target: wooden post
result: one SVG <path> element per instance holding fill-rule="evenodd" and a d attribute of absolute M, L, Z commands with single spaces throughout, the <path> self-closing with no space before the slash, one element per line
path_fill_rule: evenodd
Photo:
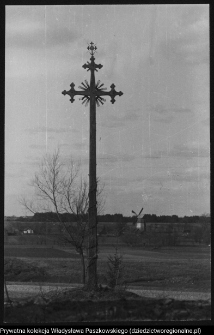
<path fill-rule="evenodd" d="M 97 188 L 96 171 L 96 103 L 94 91 L 95 91 L 95 80 L 94 71 L 91 71 L 90 89 L 91 93 L 90 98 L 90 124 L 89 147 L 90 145 L 89 152 L 89 198 L 88 221 L 89 219 L 88 228 L 88 257 L 87 280 L 87 286 L 89 290 L 97 289 L 97 211 L 96 192 Z"/>
<path fill-rule="evenodd" d="M 90 102 L 90 132 L 89 163 L 89 190 L 88 229 L 88 250 L 87 281 L 87 285 L 88 289 L 93 290 L 97 288 L 97 257 L 98 259 L 97 250 L 97 210 L 96 193 L 97 189 L 96 168 L 96 104 L 99 108 L 101 102 L 102 105 L 105 100 L 102 96 L 110 96 L 112 104 L 115 102 L 115 95 L 123 95 L 122 91 L 116 92 L 114 83 L 110 86 L 112 90 L 105 92 L 106 88 L 102 88 L 104 84 L 100 84 L 101 81 L 95 82 L 95 71 L 104 67 L 100 64 L 96 64 L 95 62 L 94 54 L 97 48 L 92 41 L 88 46 L 88 49 L 91 55 L 90 61 L 83 65 L 83 68 L 91 71 L 90 86 L 87 81 L 87 80 L 78 87 L 82 89 L 82 91 L 76 91 L 74 88 L 75 84 L 72 82 L 70 85 L 71 89 L 68 91 L 64 90 L 62 94 L 71 96 L 69 97 L 72 104 L 74 101 L 74 96 L 79 95 L 83 97 L 79 99 L 86 105 Z"/>

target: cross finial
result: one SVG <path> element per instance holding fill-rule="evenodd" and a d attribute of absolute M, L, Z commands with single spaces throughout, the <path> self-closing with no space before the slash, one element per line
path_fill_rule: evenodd
<path fill-rule="evenodd" d="M 96 45 L 92 42 L 88 45 L 88 47 L 87 48 L 90 54 L 93 56 L 97 49 Z"/>
<path fill-rule="evenodd" d="M 82 66 L 83 68 L 91 71 L 91 77 L 90 84 L 86 81 L 81 83 L 82 86 L 78 87 L 82 90 L 77 92 L 74 88 L 74 83 L 71 83 L 70 87 L 71 87 L 69 91 L 63 90 L 62 94 L 66 95 L 66 94 L 70 96 L 70 100 L 72 104 L 74 101 L 74 96 L 78 95 L 83 96 L 79 99 L 82 100 L 82 103 L 86 103 L 86 106 L 93 97 L 95 97 L 95 101 L 98 107 L 99 107 L 100 102 L 102 105 L 106 100 L 102 97 L 105 96 L 110 96 L 111 100 L 111 103 L 114 104 L 115 100 L 115 96 L 120 96 L 124 94 L 120 91 L 119 93 L 115 90 L 115 86 L 113 83 L 110 87 L 110 91 L 105 92 L 106 88 L 103 88 L 104 84 L 100 84 L 100 80 L 99 79 L 97 83 L 95 83 L 95 71 L 97 71 L 103 67 L 103 65 L 95 63 L 94 53 L 95 53 L 97 49 L 96 45 L 93 42 L 89 43 L 87 48 L 90 54 L 91 54 L 90 63 L 88 62 Z"/>

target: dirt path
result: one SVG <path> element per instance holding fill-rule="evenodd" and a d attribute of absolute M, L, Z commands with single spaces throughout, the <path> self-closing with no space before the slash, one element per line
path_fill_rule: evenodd
<path fill-rule="evenodd" d="M 171 298 L 177 300 L 202 300 L 211 301 L 211 293 L 197 292 L 184 292 L 180 291 L 162 290 L 141 290 L 132 289 L 128 290 L 130 291 L 144 297 L 153 298 Z"/>
<path fill-rule="evenodd" d="M 61 290 L 67 288 L 74 288 L 82 285 L 76 284 L 60 284 L 62 283 L 56 284 L 49 283 L 43 284 L 8 282 L 7 285 L 8 292 L 11 299 L 24 299 L 29 297 L 34 296 L 40 295 L 53 290 Z M 211 301 L 211 293 L 199 292 L 188 292 L 180 291 L 148 289 L 144 290 L 135 287 L 131 287 L 127 290 L 144 297 L 153 298 L 170 298 L 178 300 L 202 300 Z M 6 298 L 6 293 L 5 296 Z"/>

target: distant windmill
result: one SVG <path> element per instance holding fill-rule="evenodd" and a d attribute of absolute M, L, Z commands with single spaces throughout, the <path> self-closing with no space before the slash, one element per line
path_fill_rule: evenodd
<path fill-rule="evenodd" d="M 143 211 L 143 207 L 138 214 L 134 211 L 132 209 L 132 213 L 136 215 L 135 216 L 133 224 L 136 224 L 138 218 L 142 212 Z"/>

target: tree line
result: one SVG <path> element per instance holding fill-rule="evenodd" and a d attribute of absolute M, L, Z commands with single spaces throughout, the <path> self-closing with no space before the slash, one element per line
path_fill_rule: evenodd
<path fill-rule="evenodd" d="M 206 214 L 199 216 L 190 216 L 178 217 L 177 215 L 167 216 L 166 215 L 158 216 L 154 214 L 144 214 L 143 218 L 145 222 L 164 223 L 210 223 L 210 216 Z M 29 222 L 58 222 L 59 218 L 57 214 L 53 212 L 47 212 L 45 213 L 36 213 L 30 218 L 20 217 L 16 218 L 16 221 Z M 97 219 L 99 223 L 100 222 L 123 222 L 127 223 L 130 222 L 134 222 L 136 216 L 124 216 L 121 214 L 106 214 L 104 215 L 98 215 Z M 61 218 L 64 222 L 76 222 L 77 218 L 75 214 L 69 213 L 60 214 Z M 83 220 L 87 221 L 88 216 L 85 213 L 83 216 Z"/>

